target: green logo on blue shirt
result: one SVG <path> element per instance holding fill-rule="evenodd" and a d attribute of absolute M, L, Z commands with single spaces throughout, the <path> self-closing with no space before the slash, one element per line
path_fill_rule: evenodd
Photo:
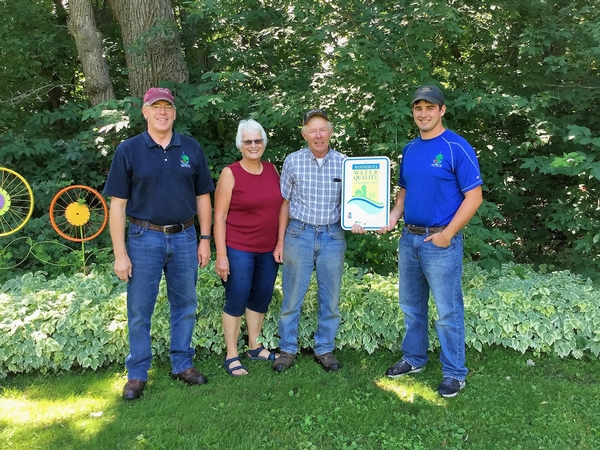
<path fill-rule="evenodd" d="M 441 167 L 444 157 L 440 152 L 435 158 L 432 163 L 432 167 Z"/>
<path fill-rule="evenodd" d="M 182 154 L 180 158 L 181 167 L 185 167 L 188 168 L 190 167 L 189 158 L 183 151 Z"/>

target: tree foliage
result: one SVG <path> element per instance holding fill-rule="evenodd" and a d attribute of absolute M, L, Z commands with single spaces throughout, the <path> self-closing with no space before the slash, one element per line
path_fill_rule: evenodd
<path fill-rule="evenodd" d="M 395 179 L 402 146 L 417 133 L 411 118 L 409 104 L 412 93 L 420 84 L 435 82 L 445 89 L 447 100 L 446 126 L 466 136 L 478 153 L 485 183 L 484 204 L 466 231 L 468 255 L 489 269 L 513 257 L 522 262 L 558 265 L 596 276 L 600 268 L 599 190 L 600 172 L 599 99 L 600 7 L 583 0 L 424 1 L 284 0 L 275 3 L 256 0 L 175 1 L 170 28 L 180 42 L 189 79 L 186 83 L 160 82 L 176 91 L 178 107 L 177 130 L 197 137 L 204 147 L 216 178 L 222 167 L 237 158 L 234 137 L 238 120 L 254 116 L 269 132 L 268 158 L 280 165 L 286 154 L 303 146 L 299 130 L 302 112 L 311 107 L 325 107 L 334 121 L 334 147 L 351 156 L 387 155 L 392 160 Z M 140 131 L 144 127 L 137 109 L 140 92 L 127 91 L 131 51 L 143 51 L 145 46 L 123 41 L 120 28 L 102 2 L 93 3 L 117 100 L 89 109 L 74 44 L 66 29 L 63 14 L 51 0 L 26 0 L 0 3 L 4 15 L 12 18 L 0 26 L 6 83 L 0 87 L 0 96 L 7 107 L 0 114 L 0 160 L 30 178 L 42 205 L 56 186 L 77 182 L 101 188 L 117 142 Z M 394 269 L 395 239 L 349 237 L 349 253 L 358 263 L 386 272 Z M 47 96 L 32 96 L 57 80 L 62 84 L 58 103 Z M 165 30 L 143 35 L 148 43 Z M 48 42 L 44 52 L 38 49 L 37 42 Z M 31 38 L 32 22 L 38 32 Z"/>

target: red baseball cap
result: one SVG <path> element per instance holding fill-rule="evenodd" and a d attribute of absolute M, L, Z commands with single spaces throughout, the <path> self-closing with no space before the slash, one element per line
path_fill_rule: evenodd
<path fill-rule="evenodd" d="M 144 105 L 150 105 L 160 100 L 168 101 L 174 106 L 174 98 L 170 90 L 166 88 L 158 88 L 155 87 L 148 89 L 144 96 L 144 102 L 143 100 Z"/>

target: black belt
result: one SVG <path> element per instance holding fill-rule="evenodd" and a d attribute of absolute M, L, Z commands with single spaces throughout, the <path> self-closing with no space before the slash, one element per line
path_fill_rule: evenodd
<path fill-rule="evenodd" d="M 428 235 L 441 232 L 446 228 L 446 226 L 432 227 L 423 227 L 412 225 L 407 224 L 405 225 L 409 232 L 414 234 L 421 235 Z"/>
<path fill-rule="evenodd" d="M 188 228 L 194 224 L 194 217 L 190 218 L 189 220 L 182 224 L 161 225 L 157 225 L 149 222 L 145 220 L 142 220 L 129 216 L 129 222 L 141 226 L 150 230 L 162 232 L 166 234 L 172 234 L 180 232 Z"/>

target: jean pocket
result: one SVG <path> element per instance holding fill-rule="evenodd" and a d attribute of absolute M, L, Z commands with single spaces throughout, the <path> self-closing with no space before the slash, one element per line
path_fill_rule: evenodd
<path fill-rule="evenodd" d="M 340 227 L 341 228 L 336 228 L 329 231 L 329 234 L 332 239 L 337 240 L 344 240 L 345 238 L 345 234 L 344 230 Z"/>
<path fill-rule="evenodd" d="M 448 246 L 444 247 L 439 246 L 434 243 L 433 240 L 429 241 L 433 247 L 442 251 L 445 250 L 453 248 L 455 244 L 454 243 L 454 239 L 452 239 L 449 244 Z"/>
<path fill-rule="evenodd" d="M 288 227 L 286 231 L 286 237 L 295 238 L 297 238 L 302 233 L 303 229 L 302 227 L 297 225 L 292 222 L 288 225 Z"/>
<path fill-rule="evenodd" d="M 134 238 L 142 236 L 146 230 L 144 227 L 134 224 L 130 223 L 128 231 L 128 237 L 130 238 Z"/>
<path fill-rule="evenodd" d="M 194 226 L 190 226 L 183 231 L 187 237 L 191 240 L 195 241 L 196 239 L 196 230 Z"/>

